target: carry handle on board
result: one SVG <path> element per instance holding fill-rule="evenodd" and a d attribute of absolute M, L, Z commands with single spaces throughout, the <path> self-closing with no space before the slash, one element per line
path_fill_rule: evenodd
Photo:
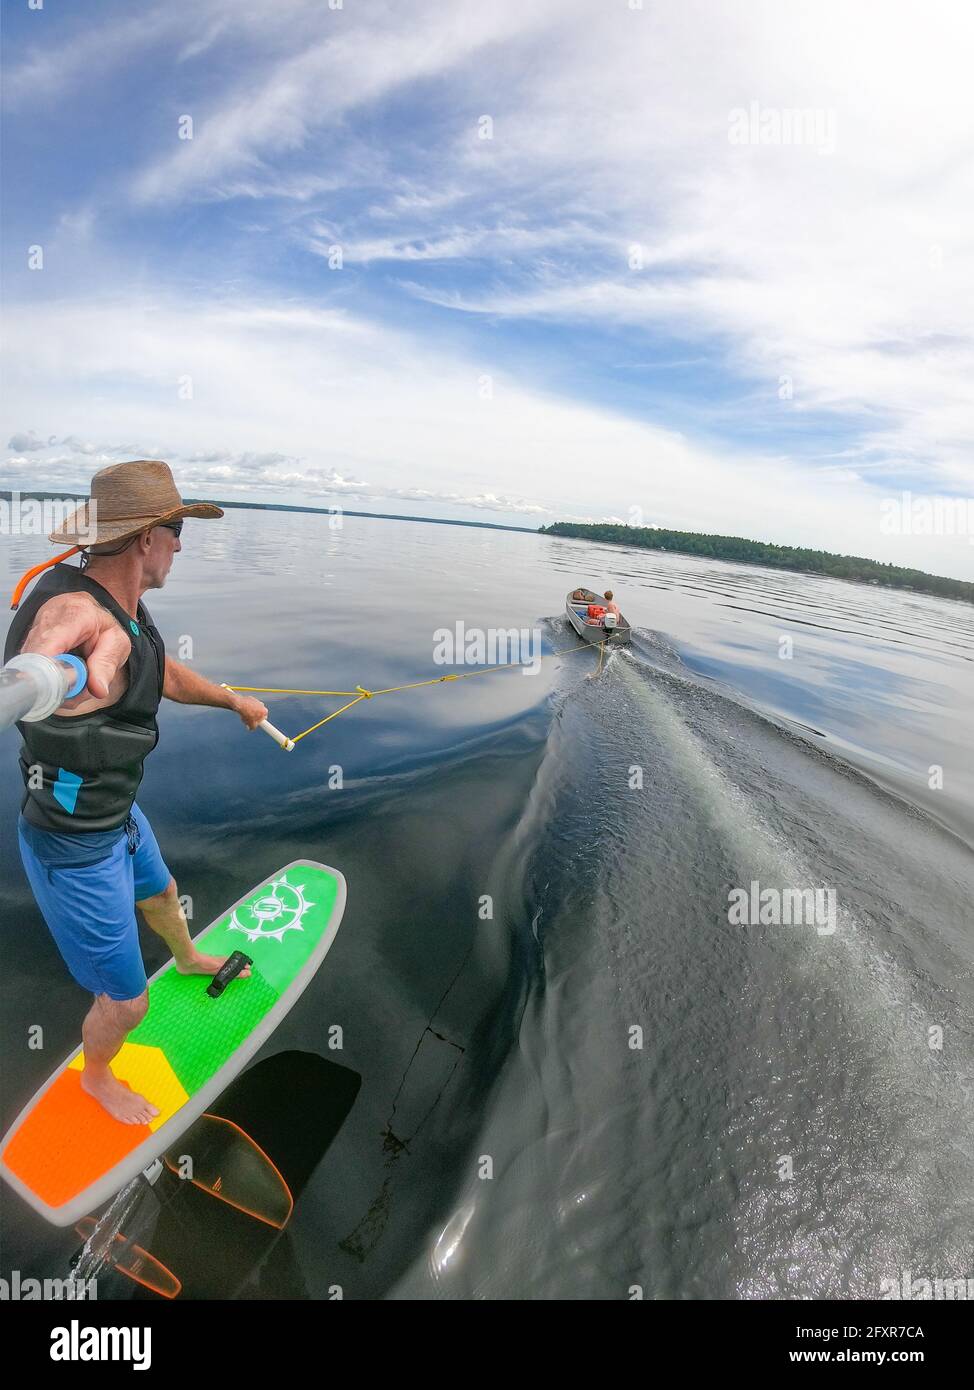
<path fill-rule="evenodd" d="M 253 964 L 253 959 L 238 949 L 228 957 L 221 968 L 212 978 L 211 982 L 206 989 L 206 993 L 213 998 L 218 998 L 223 992 L 228 984 L 247 966 Z"/>

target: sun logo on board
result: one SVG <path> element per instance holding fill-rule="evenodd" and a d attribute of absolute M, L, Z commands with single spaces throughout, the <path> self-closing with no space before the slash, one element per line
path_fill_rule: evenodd
<path fill-rule="evenodd" d="M 288 930 L 303 930 L 301 920 L 305 912 L 315 905 L 304 898 L 304 886 L 293 885 L 288 882 L 285 874 L 271 883 L 271 892 L 263 894 L 253 902 L 245 904 L 232 912 L 229 929 L 243 932 L 251 943 L 263 939 L 275 939 L 281 941 Z"/>

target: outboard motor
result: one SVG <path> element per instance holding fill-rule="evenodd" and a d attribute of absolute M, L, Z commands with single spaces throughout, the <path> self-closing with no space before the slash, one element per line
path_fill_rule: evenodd
<path fill-rule="evenodd" d="M 606 612 L 603 617 L 603 625 L 606 631 L 610 633 L 616 629 L 618 624 L 618 615 L 611 612 Z"/>

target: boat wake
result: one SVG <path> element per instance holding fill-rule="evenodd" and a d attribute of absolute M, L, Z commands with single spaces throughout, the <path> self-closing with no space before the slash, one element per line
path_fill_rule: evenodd
<path fill-rule="evenodd" d="M 950 833 L 812 743 L 691 677 L 665 646 L 637 634 L 632 651 L 616 651 L 596 682 L 567 666 L 532 796 L 502 852 L 507 927 L 538 965 L 522 977 L 516 1042 L 499 1069 L 472 1151 L 491 1157 L 496 1181 L 463 1183 L 434 1236 L 436 1290 L 453 1297 L 674 1297 L 875 1297 L 904 1269 L 965 1278 L 971 1255 L 964 1236 L 974 1214 L 974 1156 L 967 1118 L 974 1081 L 972 959 L 966 924 L 974 883 L 970 855 Z M 779 894 L 808 890 L 834 893 L 834 923 L 731 922 L 729 895 L 753 886 Z M 399 1296 L 416 1295 L 432 1276 L 424 1261 L 396 1286 Z"/>

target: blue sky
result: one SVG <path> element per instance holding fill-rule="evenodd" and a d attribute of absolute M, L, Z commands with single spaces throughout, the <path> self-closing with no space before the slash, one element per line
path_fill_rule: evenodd
<path fill-rule="evenodd" d="M 129 457 L 166 457 L 186 494 L 525 523 L 609 518 L 819 546 L 974 579 L 971 536 L 889 535 L 881 527 L 881 503 L 901 494 L 974 497 L 972 147 L 971 10 L 952 3 L 815 4 L 554 0 L 348 1 L 334 10 L 321 0 L 89 0 L 85 3 L 4 4 L 6 385 L 2 417 L 5 487 L 83 488 L 94 468 Z M 43 247 L 43 269 L 28 269 L 28 247 Z"/>

